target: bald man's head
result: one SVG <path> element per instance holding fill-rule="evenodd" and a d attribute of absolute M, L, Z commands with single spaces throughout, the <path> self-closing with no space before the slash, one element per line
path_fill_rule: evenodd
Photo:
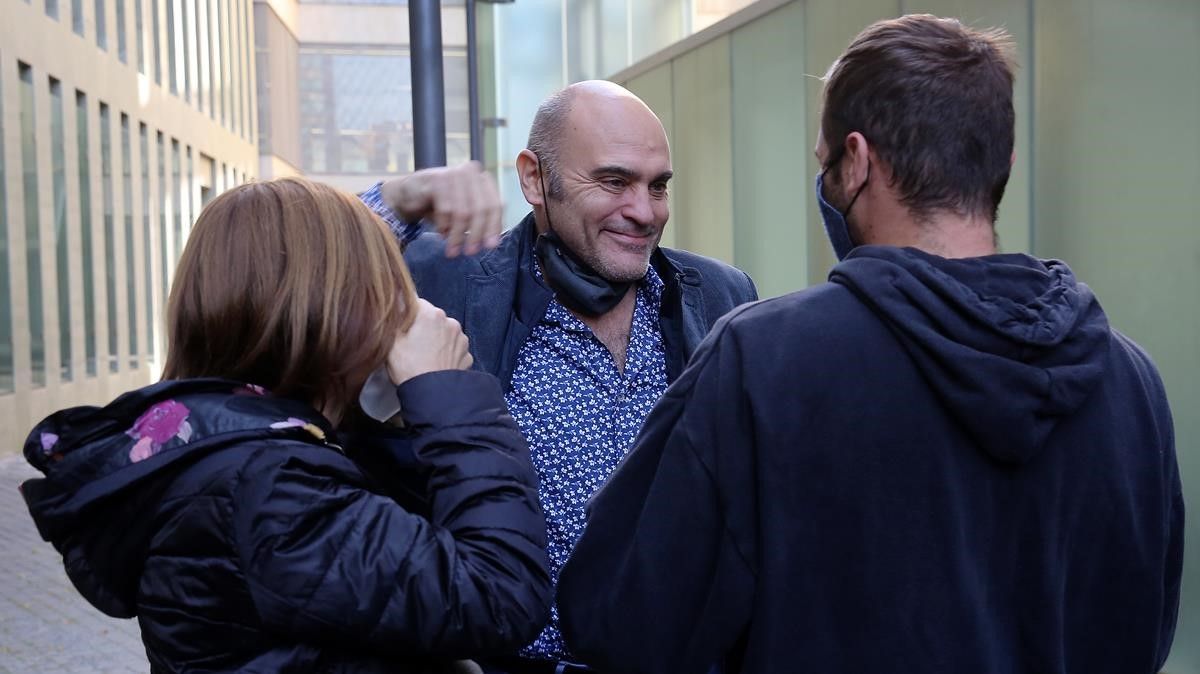
<path fill-rule="evenodd" d="M 661 123 L 648 106 L 630 91 L 619 85 L 605 80 L 589 80 L 572 84 L 546 98 L 539 107 L 532 123 L 527 148 L 536 155 L 546 181 L 547 196 L 557 200 L 562 197 L 562 184 L 559 169 L 563 145 L 573 127 L 585 129 L 594 117 L 612 114 L 643 114 L 650 116 L 661 128 Z"/>

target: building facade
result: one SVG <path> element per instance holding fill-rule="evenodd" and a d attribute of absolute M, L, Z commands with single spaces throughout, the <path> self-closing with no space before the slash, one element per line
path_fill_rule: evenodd
<path fill-rule="evenodd" d="M 255 0 L 261 176 L 270 177 L 298 173 L 349 191 L 359 191 L 384 178 L 413 171 L 413 134 L 411 69 L 407 1 L 396 0 Z M 469 144 L 465 9 L 462 0 L 441 2 L 446 127 L 447 163 L 453 165 L 469 160 Z"/>
<path fill-rule="evenodd" d="M 200 207 L 219 192 L 258 173 L 252 6 L 250 0 L 0 0 L 0 443 L 0 456 L 19 452 L 26 433 L 39 418 L 66 406 L 104 403 L 122 392 L 157 380 L 163 363 L 163 308 L 178 255 Z"/>

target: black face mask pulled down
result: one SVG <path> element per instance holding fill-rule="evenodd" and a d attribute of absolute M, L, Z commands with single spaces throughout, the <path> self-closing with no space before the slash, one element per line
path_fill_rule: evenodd
<path fill-rule="evenodd" d="M 621 300 L 632 286 L 632 282 L 616 282 L 606 279 L 596 270 L 572 252 L 555 232 L 551 221 L 549 205 L 550 199 L 546 189 L 541 157 L 538 157 L 538 173 L 547 223 L 547 231 L 537 237 L 534 248 L 541 272 L 555 292 L 557 299 L 569 309 L 585 316 L 594 317 L 602 315 L 613 309 Z"/>
<path fill-rule="evenodd" d="M 585 262 L 578 258 L 551 229 L 537 237 L 534 248 L 541 272 L 555 292 L 558 300 L 569 309 L 589 317 L 601 316 L 616 307 L 632 286 L 632 282 L 615 282 L 607 279 Z"/>

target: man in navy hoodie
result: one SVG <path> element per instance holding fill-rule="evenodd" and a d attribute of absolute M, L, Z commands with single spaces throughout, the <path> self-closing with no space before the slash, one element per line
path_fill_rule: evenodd
<path fill-rule="evenodd" d="M 1111 327 L 1095 296 L 1062 262 L 996 252 L 993 222 L 1010 170 L 1014 136 L 1013 65 L 1004 33 L 972 30 L 953 20 L 921 15 L 874 23 L 855 39 L 825 78 L 816 194 L 839 260 L 827 283 L 792 295 L 744 306 L 723 317 L 648 419 L 633 450 L 591 504 L 587 528 L 559 580 L 561 628 L 573 653 L 601 671 L 689 674 L 721 660 L 727 672 L 1004 672 L 1158 672 L 1170 649 L 1178 608 L 1184 512 L 1170 415 L 1161 380 L 1146 353 Z"/>

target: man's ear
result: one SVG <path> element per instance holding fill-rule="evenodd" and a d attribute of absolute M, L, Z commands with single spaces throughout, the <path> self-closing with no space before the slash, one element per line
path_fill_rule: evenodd
<path fill-rule="evenodd" d="M 845 138 L 845 156 L 840 167 L 843 188 L 847 194 L 855 194 L 868 179 L 871 149 L 869 143 L 860 132 L 852 132 Z"/>
<path fill-rule="evenodd" d="M 532 206 L 544 206 L 545 196 L 542 189 L 542 178 L 540 174 L 541 165 L 538 156 L 532 151 L 528 149 L 523 149 L 516 158 L 516 167 L 521 189 L 526 200 Z"/>

